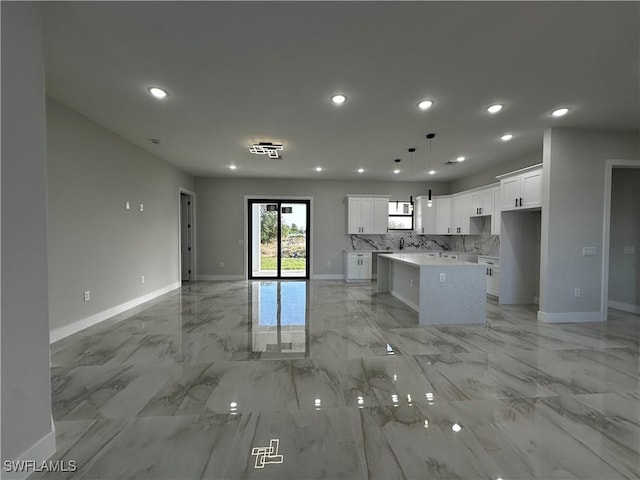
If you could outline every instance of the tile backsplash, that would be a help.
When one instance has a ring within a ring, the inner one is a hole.
[[[480,255],[499,256],[499,249],[500,243],[499,236],[483,233],[479,235],[424,235],[411,232],[392,232],[387,234],[371,235],[359,234],[345,235],[345,250],[399,250],[401,242],[404,241],[404,250],[411,251],[419,250],[432,251],[446,251],[472,253]]]

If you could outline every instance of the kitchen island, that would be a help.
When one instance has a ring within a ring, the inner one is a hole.
[[[473,324],[486,323],[486,290],[485,265],[416,253],[414,254],[378,254],[377,292],[382,293],[390,293],[399,300],[418,312],[420,325]]]

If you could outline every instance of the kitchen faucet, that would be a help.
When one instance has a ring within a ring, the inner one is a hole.
[[[399,248],[400,250],[404,249],[405,243],[405,241],[403,237],[401,237],[399,241]]]

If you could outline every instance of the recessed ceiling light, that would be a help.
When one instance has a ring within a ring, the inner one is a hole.
[[[489,106],[487,109],[488,112],[493,114],[497,113],[502,110],[503,106],[504,105],[499,104],[496,104]]]
[[[568,113],[569,109],[565,107],[554,110],[552,113],[552,116],[556,117],[560,117],[565,115]]]
[[[232,170],[236,170],[237,168],[237,166],[233,164],[228,167]]]
[[[436,173],[435,170],[431,170],[427,173],[429,173],[429,175],[434,175]]]
[[[430,108],[433,104],[433,101],[429,100],[421,100],[417,105],[420,110],[426,110]]]
[[[322,167],[318,166],[316,168],[315,166],[315,170],[318,172],[321,172],[323,170]]]
[[[400,172],[400,170],[396,168],[396,169],[393,170],[394,175],[395,174],[399,174]]]
[[[362,168],[358,168],[357,171],[359,173],[363,173],[364,171],[364,169]]]
[[[467,157],[461,156],[460,156],[455,159],[459,162],[464,162],[466,158]]]
[[[453,431],[457,433],[458,432],[462,430],[460,429],[462,429],[460,425],[456,424],[454,424],[451,428]]]
[[[511,134],[506,134],[504,135],[503,135],[499,138],[503,141],[508,141],[512,139],[513,137],[513,135]]]
[[[342,104],[346,102],[347,98],[344,94],[336,94],[331,97],[331,99],[333,103],[338,105]]]
[[[160,88],[156,87],[149,87],[148,90],[152,96],[153,95],[156,98],[161,99],[165,98],[168,94],[166,91]]]

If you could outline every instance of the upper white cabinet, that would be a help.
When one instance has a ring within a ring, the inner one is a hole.
[[[383,234],[388,232],[388,210],[389,196],[353,196],[347,196],[347,234]]]
[[[493,211],[493,189],[489,188],[482,190],[476,191],[471,194],[471,207],[470,216],[483,216],[492,215]]]
[[[429,206],[428,196],[417,196],[414,200],[414,232],[421,234],[436,234],[436,210],[437,208],[436,203],[437,201],[435,197],[432,198],[431,206]]]
[[[451,234],[469,234],[470,225],[471,199],[471,194],[464,194],[460,195],[455,195],[452,197],[451,222]]]
[[[532,208],[541,207],[542,193],[542,168],[537,167],[528,169],[501,176],[501,210],[514,210],[524,208]]]

